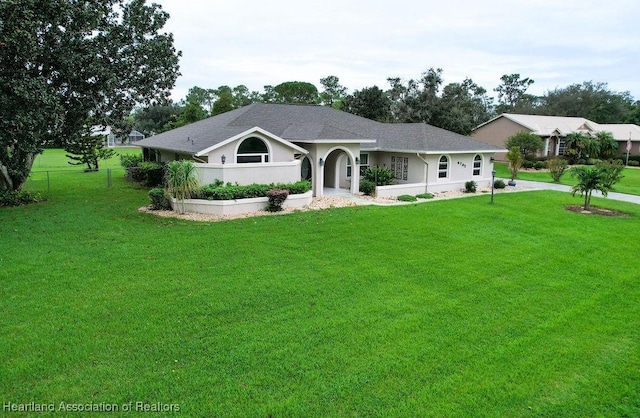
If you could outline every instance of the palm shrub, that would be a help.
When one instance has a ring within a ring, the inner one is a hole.
[[[184,213],[184,199],[191,197],[192,192],[199,188],[199,182],[197,177],[195,164],[191,161],[187,160],[181,160],[179,161],[173,161],[167,164],[166,169],[166,183],[167,191],[171,197],[176,198],[176,206],[179,213]]]
[[[603,173],[601,169],[594,167],[581,166],[571,168],[571,175],[577,178],[578,182],[576,185],[572,186],[572,195],[574,196],[578,192],[585,198],[584,205],[584,210],[590,210],[590,201],[593,190],[598,190],[602,192],[603,196],[607,196],[609,189],[603,184]]]
[[[381,167],[377,166],[368,167],[362,175],[363,179],[373,182],[377,186],[381,186],[390,185],[394,184],[395,180],[395,176],[394,172],[390,169],[385,167]]]
[[[601,131],[596,134],[596,137],[599,143],[599,157],[606,159],[614,157],[618,151],[618,143],[614,138],[612,132]]]
[[[554,182],[555,183],[559,183],[561,178],[565,173],[568,168],[567,161],[561,158],[550,158],[547,162],[549,172]]]

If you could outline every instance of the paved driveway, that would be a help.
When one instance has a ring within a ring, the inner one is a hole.
[[[517,185],[520,185],[536,189],[551,190],[563,191],[570,192],[572,187],[569,186],[551,183],[529,181],[523,180],[516,180]],[[633,203],[640,204],[640,196],[630,195],[621,193],[609,192],[607,198],[615,200],[624,201]],[[593,196],[602,197],[601,193],[597,191],[593,192]]]

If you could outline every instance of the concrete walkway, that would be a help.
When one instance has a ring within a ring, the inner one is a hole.
[[[359,196],[350,194],[349,190],[343,189],[337,189],[325,188],[323,192],[325,196],[334,196],[344,198],[355,202],[361,205],[371,205],[386,206],[393,205],[412,204],[417,202],[402,202],[398,201],[382,202],[378,202],[366,199]],[[536,190],[553,190],[571,193],[571,186],[552,183],[540,182],[521,180],[516,180],[517,185]],[[623,201],[638,204],[640,204],[640,196],[633,195],[614,192],[610,192],[606,198],[614,200]],[[599,191],[594,191],[593,196],[598,197],[603,197]],[[457,197],[474,196],[474,194],[473,194]],[[501,179],[506,182],[510,179]]]

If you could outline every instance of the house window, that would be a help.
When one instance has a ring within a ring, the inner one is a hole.
[[[269,162],[268,148],[264,141],[256,137],[251,137],[244,140],[240,145],[237,152],[237,163],[265,163]]]
[[[447,178],[448,176],[448,166],[449,162],[447,157],[446,156],[442,156],[439,160],[438,171],[438,178]]]
[[[565,139],[561,139],[563,138],[559,139],[558,155],[565,155],[566,153],[566,143]]]
[[[394,173],[395,179],[402,180],[408,180],[408,157],[398,156],[391,156],[391,169]]]
[[[474,158],[473,165],[473,174],[474,176],[478,176],[481,174],[482,160],[481,156],[480,155],[476,155]]]
[[[361,153],[360,156],[360,175],[362,176],[366,170],[369,166],[369,162],[368,160],[369,154],[365,153]]]
[[[369,165],[368,158],[368,154],[362,153],[361,153],[359,158],[360,160],[360,175],[363,175],[364,172]],[[350,158],[347,158],[347,177],[351,177],[352,173],[352,164]]]

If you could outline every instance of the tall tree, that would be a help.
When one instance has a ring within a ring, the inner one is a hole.
[[[65,155],[70,159],[69,164],[74,165],[81,165],[85,164],[87,171],[99,171],[99,161],[111,158],[117,154],[113,149],[105,148],[105,138],[100,135],[94,135],[90,128],[87,131],[82,135],[73,139],[65,145],[65,149],[69,154]]]
[[[486,94],[486,90],[475,83],[471,79],[467,78],[461,83],[451,83],[444,87],[442,95],[437,106],[437,110],[430,122],[432,124],[441,128],[465,135],[469,135],[475,127],[489,119],[489,100]]]
[[[155,100],[166,99],[178,75],[178,61],[180,54],[173,46],[173,35],[160,32],[169,16],[158,4],[146,5],[144,0],[133,0],[127,4],[122,0],[75,1],[71,0],[5,0],[0,3],[0,133],[0,190],[19,190],[27,179],[36,155],[41,152],[47,141],[57,137],[63,144],[82,135],[83,130],[92,125],[106,126],[127,116],[136,104],[149,104]]]
[[[158,104],[145,107],[141,107],[135,110],[133,114],[134,123],[133,128],[143,133],[147,136],[163,132],[164,130],[164,126],[171,121],[174,116],[176,121],[182,112],[182,106],[169,102],[166,104]]]
[[[389,121],[390,115],[391,103],[385,92],[376,86],[354,91],[353,95],[348,95],[345,99],[343,110],[353,114],[361,116],[366,118],[383,122]]]
[[[337,76],[331,75],[324,78],[320,78],[320,82],[323,87],[323,90],[320,94],[320,98],[322,102],[325,106],[329,106],[337,108],[340,108],[345,97],[347,93],[347,88],[341,85]]]
[[[225,90],[221,90],[218,96],[218,98],[214,103],[212,111],[212,115],[216,115],[230,111],[235,108],[234,103],[234,98],[231,91]]]
[[[618,93],[610,91],[606,83],[594,83],[590,81],[579,84],[574,84],[564,88],[556,88],[542,96],[540,105],[537,110],[537,114],[544,114],[560,116],[572,116],[583,117],[598,123],[623,123],[633,104],[633,100],[629,92]]]
[[[520,74],[515,73],[513,74],[505,74],[500,78],[501,84],[493,90],[498,93],[498,104],[496,108],[496,112],[497,114],[519,111],[518,108],[530,106],[533,96],[525,94],[527,90],[535,81],[527,77],[522,80]]]
[[[195,86],[189,90],[185,99],[185,103],[198,103],[207,113],[211,114],[212,107],[216,99],[216,94],[215,90],[211,89],[207,89]]]
[[[273,89],[276,94],[276,101],[281,103],[300,104],[317,104],[319,101],[319,96],[317,88],[312,84],[307,82],[291,81],[282,83],[274,87]]]

